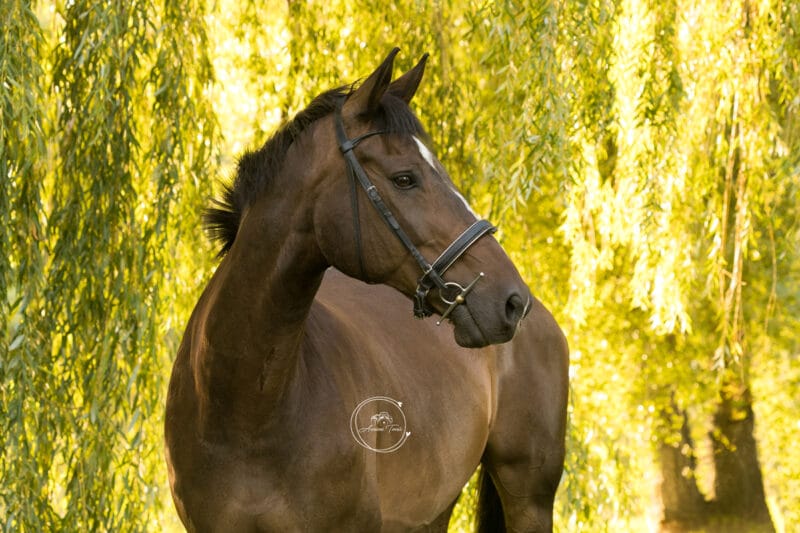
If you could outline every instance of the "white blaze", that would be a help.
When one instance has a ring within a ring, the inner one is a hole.
[[[417,145],[422,156],[429,165],[435,170],[434,160],[434,156],[424,143],[422,143],[416,136],[412,136]]]
[[[479,217],[471,207],[465,198],[460,194],[461,193],[454,188],[453,187],[453,191],[456,195],[461,201],[466,208],[475,218],[477,220]]]
[[[415,136],[411,137],[414,139],[423,158],[434,170],[438,174],[434,162],[434,156],[424,143]],[[451,188],[457,197],[471,214],[477,219],[479,218],[475,212],[468,203],[466,199],[455,188]]]

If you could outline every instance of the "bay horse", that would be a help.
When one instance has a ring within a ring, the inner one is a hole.
[[[177,511],[187,530],[195,532],[444,531],[461,490],[479,464],[483,464],[478,509],[481,531],[551,531],[553,500],[562,473],[565,450],[568,350],[564,336],[551,314],[533,296],[493,235],[494,227],[475,216],[428,145],[430,141],[409,106],[423,76],[427,55],[413,68],[392,82],[395,49],[356,90],[351,86],[324,92],[261,147],[240,157],[236,178],[204,218],[209,231],[222,241],[222,259],[192,313],[173,368],[166,402],[165,436],[170,485]]]

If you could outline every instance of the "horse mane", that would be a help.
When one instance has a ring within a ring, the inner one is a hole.
[[[353,93],[353,86],[345,86],[323,92],[291,120],[287,122],[259,149],[245,151],[238,160],[236,175],[232,183],[223,185],[222,198],[212,199],[212,205],[203,211],[203,225],[210,239],[222,243],[217,257],[223,257],[234,243],[243,213],[259,196],[279,172],[283,166],[288,148],[311,124],[334,111],[339,101]],[[417,118],[404,101],[387,91],[382,97],[380,108],[374,117],[364,117],[372,120],[375,127],[388,133],[420,136],[429,144],[429,139]]]

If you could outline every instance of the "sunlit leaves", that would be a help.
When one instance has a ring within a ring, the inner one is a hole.
[[[615,352],[623,353],[621,372],[640,386],[626,392],[587,368],[586,357],[573,362],[573,422],[585,431],[599,408],[592,396],[599,389],[614,397],[613,405],[659,412],[675,393],[681,406],[693,405],[692,416],[702,421],[716,397],[717,368],[729,368],[747,379],[753,350],[747,342],[769,333],[760,327],[765,310],[772,316],[782,276],[797,280],[787,260],[782,271],[774,257],[796,257],[798,156],[785,146],[798,144],[796,115],[785,111],[798,101],[797,73],[786,47],[797,45],[796,8],[781,3],[651,2],[628,0],[617,2],[495,2],[482,7],[486,19],[473,25],[494,40],[483,63],[497,75],[496,92],[516,117],[501,123],[500,137],[493,146],[513,147],[512,155],[492,158],[505,172],[510,192],[498,195],[504,213],[523,205],[521,191],[533,190],[525,217],[505,216],[525,236],[509,236],[506,241],[516,251],[528,238],[541,244],[514,258],[528,266],[531,279],[567,283],[568,297],[558,295],[559,315],[575,350],[606,360]],[[516,172],[520,153],[530,150],[532,157],[522,174]],[[535,283],[534,289],[547,297],[553,289],[546,283]],[[784,302],[796,309],[796,296],[784,293]],[[785,239],[780,243],[773,237],[776,223]],[[557,236],[555,241],[540,238],[542,232]],[[584,490],[603,494],[603,486]],[[554,247],[561,236],[566,249]],[[797,347],[795,335],[786,345]]]
[[[35,437],[48,429],[47,417],[36,415],[36,397],[47,382],[40,369],[43,354],[48,356],[48,345],[42,331],[42,308],[38,298],[43,286],[41,274],[45,259],[42,247],[44,236],[42,176],[46,169],[45,111],[45,72],[38,60],[45,47],[43,33],[29,3],[24,1],[11,1],[0,4],[0,18],[3,22],[3,30],[0,34],[0,214],[3,220],[3,229],[0,233],[0,390],[0,410],[3,414],[0,430],[0,527],[11,531],[26,523],[31,530],[42,529],[52,512],[41,487],[42,473],[46,471],[51,460],[52,447]]]
[[[2,271],[4,309],[9,337],[2,354],[2,407],[9,425],[3,430],[1,515],[5,529],[23,531],[84,530],[150,530],[166,500],[166,478],[161,461],[161,418],[165,371],[178,342],[164,342],[171,324],[185,320],[188,305],[178,308],[182,287],[165,283],[164,273],[182,271],[174,262],[176,229],[187,234],[188,219],[174,214],[180,197],[182,208],[197,214],[201,201],[196,190],[210,191],[215,121],[203,92],[212,79],[205,47],[201,5],[159,8],[146,2],[71,2],[56,11],[46,33],[24,2],[3,3],[4,47],[3,110],[3,193],[11,194],[1,211],[11,217],[4,230],[3,255],[11,261]]]
[[[501,226],[499,237],[539,297],[549,305],[567,332],[573,353],[568,466],[558,507],[559,524],[569,530],[640,529],[649,497],[651,450],[676,436],[669,410],[673,402],[696,420],[709,420],[722,371],[752,382],[768,490],[777,509],[796,520],[800,489],[796,484],[797,460],[783,451],[797,428],[788,422],[798,390],[798,190],[800,186],[800,10],[796,2],[590,0],[577,2],[536,0],[473,2],[403,0],[380,5],[365,0],[160,3],[80,0],[39,6],[48,15],[37,18],[26,1],[1,2],[0,75],[0,212],[4,216],[0,260],[0,399],[5,416],[0,437],[0,516],[4,528],[17,530],[162,529],[174,522],[161,452],[161,418],[165,377],[191,307],[213,266],[199,227],[198,211],[241,150],[263,143],[275,128],[322,90],[364,77],[394,45],[402,48],[397,70],[409,68],[426,51],[433,55],[413,106],[433,138],[437,154],[476,209]],[[707,431],[698,423],[692,436],[700,442]],[[466,527],[469,517],[457,516],[453,527]]]

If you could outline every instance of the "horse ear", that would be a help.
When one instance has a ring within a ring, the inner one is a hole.
[[[393,62],[395,57],[400,49],[395,47],[388,55],[381,64],[352,94],[348,99],[347,106],[351,111],[351,113],[360,115],[364,114],[368,115],[376,111],[379,107],[381,98],[389,86],[391,81]]]
[[[415,67],[410,70],[394,81],[390,85],[387,92],[401,99],[409,104],[416,92],[422,79],[429,54],[425,53]]]

